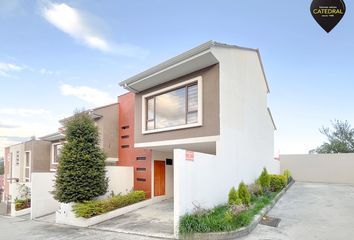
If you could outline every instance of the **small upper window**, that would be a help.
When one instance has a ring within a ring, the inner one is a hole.
[[[198,123],[198,83],[196,82],[183,86],[151,97],[146,98],[146,130],[150,130],[161,129],[189,124]]]
[[[55,164],[57,164],[59,162],[62,149],[63,145],[61,144],[54,144],[53,147],[53,161],[51,161]]]

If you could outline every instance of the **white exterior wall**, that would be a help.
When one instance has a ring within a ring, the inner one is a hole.
[[[52,192],[54,188],[55,173],[51,172],[49,173],[32,173],[31,180],[32,178],[32,183],[31,206],[31,220],[54,212],[59,209],[59,202],[53,198]]]
[[[10,154],[12,153],[11,171],[10,173],[12,178],[18,178],[19,180],[19,182],[24,182],[24,145],[25,144],[21,143],[10,147]],[[20,162],[19,160],[19,165],[16,165],[16,152],[19,151],[19,156]]]
[[[212,51],[219,60],[220,74],[220,141],[217,150],[218,161],[220,166],[218,169],[222,174],[223,184],[219,186],[221,195],[222,194],[226,197],[228,192],[232,186],[237,186],[241,180],[248,184],[253,182],[259,175],[264,166],[272,173],[278,173],[279,170],[273,157],[274,145],[274,128],[270,117],[267,110],[267,89],[257,52],[233,48],[225,48],[215,47]]]
[[[173,165],[165,165],[165,193],[167,198],[169,198],[173,197],[174,193],[174,159],[173,161]],[[151,165],[152,163],[151,172],[152,179],[151,184],[151,196],[154,197],[154,160],[160,160],[165,162],[166,158],[173,159],[173,157],[174,157],[172,152],[164,152],[153,150],[152,153],[152,158]]]
[[[108,177],[109,181],[107,193],[106,195],[108,195],[113,191],[115,195],[120,193],[124,195],[125,194],[129,192],[133,189],[134,179],[134,171],[133,167],[129,166],[106,166],[106,176]]]
[[[189,212],[193,211],[196,205],[205,208],[210,208],[216,205],[226,202],[227,195],[223,194],[222,187],[225,183],[222,176],[226,173],[219,171],[220,167],[219,162],[215,155],[194,152],[194,161],[186,160],[186,150],[176,149],[174,151],[174,180],[175,184],[174,193],[174,222],[175,226],[174,229],[176,235],[178,232],[178,224],[180,217]]]
[[[354,166],[354,153],[343,153],[341,154],[300,154],[280,155],[280,163],[282,173],[285,169],[289,169],[293,178],[297,181],[316,182],[343,184],[350,184],[354,185],[354,176],[353,172]]]

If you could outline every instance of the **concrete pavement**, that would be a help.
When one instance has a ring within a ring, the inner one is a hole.
[[[354,186],[346,185],[311,183],[302,183],[298,182],[293,185],[268,214],[270,216],[281,218],[281,222],[277,228],[262,225],[258,225],[251,234],[240,240],[296,240],[300,239],[309,240],[345,240],[354,239]]]

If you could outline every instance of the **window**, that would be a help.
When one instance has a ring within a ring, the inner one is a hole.
[[[129,145],[122,145],[121,148],[129,148]]]
[[[30,160],[31,155],[30,157],[30,152],[26,151],[28,152],[25,152],[25,182],[30,182],[30,164],[31,158]]]
[[[145,182],[147,180],[144,178],[137,178],[137,181],[141,182]]]
[[[129,135],[125,135],[121,136],[122,139],[126,139],[129,138]]]
[[[146,168],[139,168],[139,167],[135,169],[139,172],[145,172],[146,170]]]
[[[57,164],[59,162],[62,149],[63,145],[61,143],[57,143],[52,145],[52,162],[53,164]]]
[[[149,132],[164,131],[188,127],[201,126],[201,83],[201,76],[187,81],[147,95],[143,96],[143,132]]]
[[[139,160],[137,161],[142,160],[146,160],[146,157],[136,157],[136,160]]]

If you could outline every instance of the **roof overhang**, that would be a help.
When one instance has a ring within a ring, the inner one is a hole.
[[[269,87],[266,78],[260,54],[258,49],[247,48],[215,42],[216,41],[209,41],[207,42],[157,65],[149,69],[127,79],[118,84],[131,92],[138,93],[177,78],[213,65],[219,63],[219,61],[213,53],[212,49],[213,47],[234,48],[257,52],[267,89],[269,93]]]
[[[64,139],[65,135],[59,132],[55,132],[57,133],[53,133],[39,138],[40,140],[47,141],[53,141],[60,140]]]

